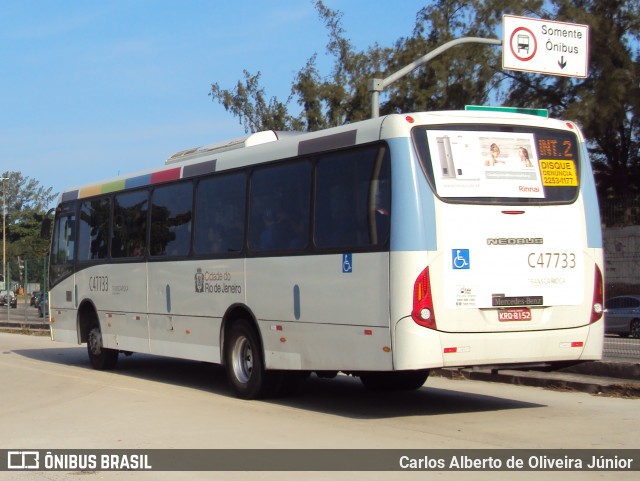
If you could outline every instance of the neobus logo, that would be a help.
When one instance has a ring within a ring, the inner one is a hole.
[[[487,245],[540,245],[544,243],[543,238],[487,238]]]

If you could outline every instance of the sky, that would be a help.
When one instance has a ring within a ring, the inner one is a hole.
[[[70,187],[93,183],[164,165],[164,160],[175,152],[245,135],[241,123],[208,95],[212,82],[230,90],[243,76],[243,70],[261,74],[266,96],[286,100],[295,75],[315,53],[323,75],[329,75],[332,61],[326,54],[327,32],[310,0],[88,0],[0,0],[0,171],[17,171],[59,194]],[[391,46],[398,38],[411,36],[417,13],[428,0],[324,0],[327,7],[343,12],[343,28],[356,49],[363,50],[375,42],[382,46]]]

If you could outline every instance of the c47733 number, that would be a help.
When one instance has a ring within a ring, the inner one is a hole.
[[[528,264],[530,268],[555,269],[572,269],[576,267],[577,263],[576,258],[576,254],[572,252],[547,252],[537,253],[533,252],[528,255]]]

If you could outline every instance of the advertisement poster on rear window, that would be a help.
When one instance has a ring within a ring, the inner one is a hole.
[[[533,134],[522,133],[434,130],[427,133],[437,192],[442,197],[474,197],[543,198],[544,194],[534,140]]]

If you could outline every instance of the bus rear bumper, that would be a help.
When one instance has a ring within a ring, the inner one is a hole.
[[[396,324],[394,350],[394,369],[398,370],[446,367],[464,367],[532,363],[544,363],[597,360],[602,358],[604,323],[600,321],[590,325],[567,329],[533,331],[468,333],[451,333],[431,330],[415,324],[410,318],[404,318]]]

